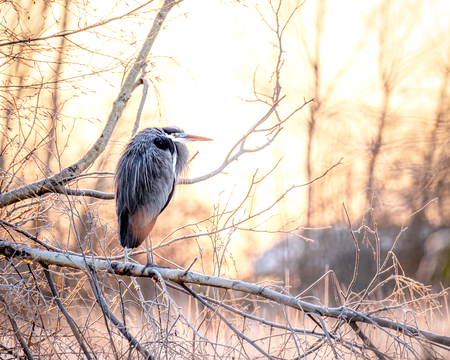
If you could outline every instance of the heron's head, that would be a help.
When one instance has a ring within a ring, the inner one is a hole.
[[[186,143],[196,141],[209,141],[213,140],[213,139],[205,137],[193,135],[186,134],[183,129],[180,128],[175,126],[168,126],[170,127],[166,127],[162,128],[162,129],[168,138],[169,137],[172,141],[182,143]]]

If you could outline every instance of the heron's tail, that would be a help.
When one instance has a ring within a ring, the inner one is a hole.
[[[125,211],[120,214],[119,219],[119,237],[121,246],[129,248],[135,248],[141,245],[145,239],[149,234],[153,228],[156,222],[156,218],[151,220],[150,222],[144,220],[140,218],[134,214],[129,214],[129,211]]]

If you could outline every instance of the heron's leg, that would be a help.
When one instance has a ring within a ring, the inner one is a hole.
[[[147,256],[147,266],[154,266],[153,257],[153,253],[151,251],[149,244],[149,237],[151,240],[151,235],[148,235],[145,240],[146,244]]]
[[[125,257],[125,262],[129,262],[128,252],[128,248],[126,247],[123,248],[123,249]]]

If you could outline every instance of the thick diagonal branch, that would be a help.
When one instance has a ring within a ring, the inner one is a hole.
[[[50,192],[55,192],[69,181],[75,176],[83,172],[92,165],[105,149],[130,97],[136,81],[153,45],[167,15],[170,10],[178,1],[172,0],[165,0],[163,6],[158,13],[150,31],[136,59],[132,68],[128,74],[118,95],[112,106],[112,110],[102,133],[95,143],[82,158],[75,163],[65,168],[53,176],[37,181],[33,183],[10,191],[4,194],[0,195],[0,208],[10,205],[29,198],[37,197]]]

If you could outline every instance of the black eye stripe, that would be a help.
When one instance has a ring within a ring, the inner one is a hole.
[[[174,145],[172,141],[168,138],[163,136],[157,136],[153,141],[156,147],[162,150],[169,150],[173,155],[175,148],[174,150]]]

